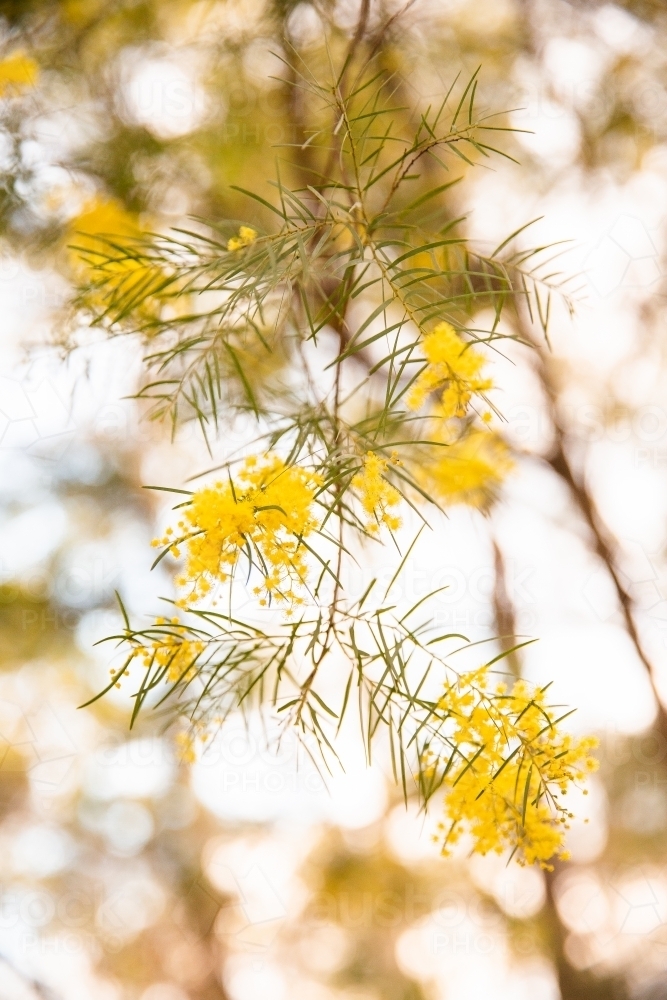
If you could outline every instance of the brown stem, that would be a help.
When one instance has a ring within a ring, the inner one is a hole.
[[[368,56],[369,61],[375,56],[385,42],[386,38],[394,24],[416,3],[416,0],[408,0],[403,7],[387,19],[377,32],[370,46]]]
[[[568,486],[570,493],[592,534],[594,551],[604,562],[614,585],[623,616],[625,626],[637,653],[653,684],[653,666],[641,643],[633,616],[633,600],[621,580],[616,564],[614,551],[616,547],[615,540],[600,517],[590,491],[586,484],[575,474],[565,452],[563,436],[558,429],[556,446],[547,459],[548,464]],[[657,693],[654,688],[655,697],[659,700]]]
[[[366,36],[370,11],[370,0],[361,0],[359,16],[356,27],[349,46],[341,75],[339,79],[339,92],[343,94],[344,86],[348,73],[358,49]]]
[[[579,513],[590,532],[593,550],[604,564],[614,586],[626,631],[647,674],[656,701],[658,713],[656,728],[667,741],[667,712],[661,701],[656,684],[654,667],[642,644],[634,617],[634,601],[623,583],[617,563],[617,542],[600,515],[592,493],[583,476],[575,471],[567,453],[567,431],[560,416],[558,392],[552,370],[550,356],[542,343],[536,340],[525,317],[517,309],[519,330],[524,339],[532,343],[536,351],[537,361],[536,369],[543,387],[554,431],[554,444],[545,461],[566,485]]]
[[[555,871],[545,871],[547,893],[546,904],[540,918],[545,934],[558,979],[561,1000],[608,1000],[613,997],[617,1000],[626,1000],[627,994],[623,981],[616,977],[599,977],[590,972],[573,967],[566,954],[567,929],[563,926],[557,908],[555,896],[555,882],[562,864],[556,860]],[[497,541],[493,539],[495,571],[495,585],[493,599],[496,628],[504,648],[511,648],[512,638],[515,634],[515,608],[505,585],[505,567],[503,555]],[[512,656],[516,657],[514,671],[517,677],[520,673],[520,663],[516,653],[507,658],[510,665]]]
[[[330,605],[327,626],[320,655],[317,659],[313,656],[313,668],[301,687],[299,700],[295,713],[295,721],[299,722],[309,694],[321,664],[330,649],[330,640],[335,628],[335,622],[340,592],[340,576],[342,569],[343,539],[344,521],[340,511],[341,497],[341,490],[338,484],[334,487],[335,493],[334,505],[338,511],[338,547],[334,589]],[[339,337],[339,358],[344,352],[349,342],[345,318],[348,299],[345,295],[342,309],[337,309],[334,315],[338,322],[334,325]],[[335,430],[335,445],[337,450],[340,436],[340,424],[339,417],[342,362],[336,365],[333,414]],[[345,278],[341,284],[344,295],[345,291]]]
[[[6,965],[16,976],[22,980],[29,990],[44,1000],[59,1000],[60,994],[56,993],[51,987],[27,974],[20,968],[6,955],[3,952],[0,956],[0,964]]]
[[[344,104],[345,96],[345,88],[349,71],[353,63],[356,53],[366,34],[370,12],[370,0],[362,0],[357,24],[346,54],[341,73],[337,82],[336,95],[338,105]],[[336,142],[334,141],[322,173],[325,184],[330,175],[339,152]]]
[[[545,872],[547,895],[547,903],[543,918],[546,924],[546,931],[557,973],[559,989],[562,1000],[627,1000],[628,993],[623,976],[614,975],[600,976],[588,970],[575,968],[568,959],[566,952],[566,944],[568,933],[559,918],[554,891],[561,864],[557,862],[554,872]]]
[[[521,675],[521,666],[518,651],[511,651],[516,644],[516,619],[514,605],[507,591],[504,554],[494,537],[492,541],[494,556],[494,577],[493,606],[497,637],[503,651],[507,654],[504,660],[513,676],[517,678]]]

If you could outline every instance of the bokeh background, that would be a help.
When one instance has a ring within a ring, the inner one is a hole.
[[[142,366],[137,344],[73,328],[68,305],[73,274],[67,247],[75,221],[96,198],[162,229],[201,219],[248,218],[248,205],[230,185],[265,189],[277,158],[297,166],[303,112],[282,56],[326,64],[325,34],[336,48],[355,32],[358,4],[267,0],[0,0],[0,54],[35,60],[35,78],[0,92],[0,997],[114,1000],[529,1000],[660,1000],[667,995],[667,358],[664,243],[667,218],[667,8],[662,0],[422,0],[370,4],[369,31],[389,22],[376,58],[395,75],[401,103],[415,116],[442,97],[458,72],[469,76],[481,64],[479,102],[506,115],[508,158],[463,174],[454,199],[472,237],[490,247],[532,218],[531,242],[563,242],[558,266],[575,280],[576,315],[554,309],[549,346],[514,347],[495,365],[504,433],[517,457],[515,470],[490,515],[455,507],[426,548],[416,550],[397,586],[406,601],[447,583],[436,608],[436,622],[480,640],[512,633],[539,638],[514,664],[533,680],[553,680],[558,699],[579,707],[572,726],[599,734],[601,767],[569,836],[572,860],[548,874],[488,858],[440,858],[430,836],[432,820],[405,809],[381,760],[367,770],[351,745],[345,770],[324,783],[294,743],[268,752],[260,732],[232,723],[188,765],[149,716],[130,733],[127,689],[79,710],[106,682],[114,650],[94,642],[118,628],[115,589],[137,620],[159,609],[159,597],[172,594],[169,573],[150,569],[150,540],[167,515],[160,497],[143,484],[181,484],[211,462],[195,427],[183,427],[172,445],[168,429],[146,420],[132,395]],[[242,445],[251,430],[240,420],[217,450]]]

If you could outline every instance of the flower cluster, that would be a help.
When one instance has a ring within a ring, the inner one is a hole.
[[[260,459],[254,456],[247,458],[235,481],[217,482],[194,493],[178,526],[180,537],[175,537],[173,529],[169,528],[164,538],[154,540],[153,545],[165,544],[174,557],[179,558],[181,543],[185,548],[185,568],[176,583],[187,591],[179,603],[183,606],[189,601],[203,599],[216,583],[228,581],[243,552],[251,564],[259,568],[264,582],[254,590],[263,606],[275,599],[289,606],[288,614],[304,599],[295,591],[306,582],[307,570],[302,540],[317,528],[318,523],[313,514],[315,492],[321,481],[318,476],[299,466],[287,467],[278,456],[267,455]]]
[[[161,626],[158,638],[148,645],[135,647],[132,655],[143,657],[143,666],[148,667],[155,663],[166,668],[166,679],[171,682],[190,679],[196,672],[196,661],[205,648],[205,643],[199,640],[188,638],[189,630],[179,622],[179,618],[172,618],[169,622],[161,616],[155,619],[155,626]],[[168,626],[171,631],[165,631],[164,626]]]
[[[95,311],[104,304],[108,307],[110,297],[128,302],[141,299],[140,313],[145,317],[153,314],[155,302],[152,298],[164,281],[164,271],[151,263],[138,251],[143,232],[137,218],[112,199],[95,198],[89,200],[79,214],[70,220],[68,237],[72,244],[69,251],[70,265],[81,283],[95,278],[94,286],[86,292],[86,301]]]
[[[229,239],[227,245],[227,250],[231,252],[247,247],[254,242],[258,234],[253,228],[245,226],[241,226],[238,235]]]
[[[170,682],[189,680],[196,674],[196,662],[205,648],[205,642],[187,637],[192,633],[175,616],[169,620],[162,617],[156,617],[155,624],[158,628],[158,635],[153,641],[134,645],[131,654],[132,658],[141,657],[144,666],[148,668],[157,664],[158,668],[165,668],[165,679]],[[112,669],[110,673],[115,681],[115,686],[120,687],[119,671]]]
[[[523,864],[536,863],[549,870],[549,861],[555,854],[564,860],[568,855],[563,849],[566,829],[572,816],[561,800],[573,783],[582,780],[597,768],[597,761],[590,755],[598,740],[592,737],[576,739],[562,731],[555,710],[546,704],[546,689],[534,687],[522,680],[517,680],[509,691],[504,684],[493,685],[487,666],[462,676],[447,686],[438,707],[447,714],[450,725],[447,742],[452,749],[446,769],[445,823],[440,824],[443,854],[467,831],[472,837],[476,851],[483,854],[511,849]],[[438,764],[429,759],[428,767],[434,771]]]
[[[20,50],[0,61],[0,97],[11,96],[16,96],[25,90],[33,88],[37,82],[39,74],[39,68],[36,61]]]
[[[211,737],[211,731],[207,728],[207,724],[199,720],[190,719],[187,728],[182,729],[175,734],[175,746],[177,758],[182,764],[191,764],[196,762],[199,748],[203,747]],[[222,719],[218,717],[212,721],[218,728],[222,723]]]
[[[473,393],[480,393],[492,388],[492,380],[480,376],[485,363],[485,357],[476,349],[463,341],[459,335],[449,323],[441,322],[424,338],[422,346],[428,363],[416,380],[407,398],[407,406],[414,411],[422,407],[431,391],[442,389],[442,414],[445,419],[456,416],[464,416]]]
[[[442,436],[449,446],[445,449],[439,448],[436,458],[428,464],[425,477],[433,491],[449,504],[463,503],[479,509],[486,509],[498,493],[498,489],[513,466],[509,450],[502,438],[491,430],[473,429],[460,438]]]
[[[387,466],[387,460],[380,458],[375,452],[368,452],[365,457],[363,469],[352,480],[352,486],[359,491],[363,508],[369,517],[366,527],[369,532],[377,532],[383,524],[391,530],[397,530],[401,524],[401,519],[390,512],[390,508],[396,507],[400,503],[401,495],[384,477]]]
[[[197,758],[196,751],[196,739],[192,732],[184,730],[177,733],[175,737],[175,741],[177,756],[181,763],[186,764],[194,764]]]

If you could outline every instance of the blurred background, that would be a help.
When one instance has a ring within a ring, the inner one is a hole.
[[[667,995],[667,318],[664,308],[667,210],[667,10],[663,0],[422,0],[370,3],[367,25],[382,66],[394,73],[400,103],[415,118],[442,97],[459,70],[465,78],[480,65],[479,104],[506,113],[508,159],[463,173],[452,204],[474,238],[490,247],[532,218],[531,243],[564,241],[558,267],[575,277],[576,315],[555,310],[549,346],[514,347],[494,365],[504,432],[517,466],[490,514],[454,507],[427,549],[416,550],[398,584],[405,600],[442,586],[435,621],[478,640],[511,633],[540,638],[513,665],[534,681],[553,680],[559,700],[579,707],[572,726],[599,734],[601,767],[570,834],[571,860],[547,875],[494,858],[439,858],[427,819],[405,808],[381,762],[367,770],[358,761],[325,784],[292,743],[268,753],[260,733],[232,724],[188,765],[149,717],[130,733],[127,688],[79,710],[107,681],[114,650],[93,644],[119,627],[114,590],[140,621],[172,593],[169,573],[150,569],[150,540],[168,515],[164,503],[144,484],[178,485],[211,463],[196,428],[186,425],[171,444],[168,429],[146,420],[132,395],[142,366],[137,344],[73,328],[68,303],[75,268],[66,247],[79,221],[93,210],[153,227],[187,226],[189,217],[248,219],[248,205],[229,185],[265,189],[278,155],[296,176],[303,125],[299,96],[282,56],[327,65],[323,39],[342,46],[360,23],[356,0],[314,3],[271,0],[0,0],[0,914],[0,997],[9,1000],[257,1000],[576,1000],[660,1000]],[[239,419],[223,446],[242,445],[251,430]]]

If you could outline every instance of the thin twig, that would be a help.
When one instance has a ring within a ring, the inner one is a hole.
[[[558,393],[552,371],[552,362],[544,345],[533,336],[532,330],[524,315],[517,309],[518,322],[521,335],[535,347],[537,359],[536,369],[544,390],[549,413],[554,429],[554,445],[545,460],[552,470],[565,484],[582,518],[591,533],[593,550],[603,563],[613,583],[626,631],[645,670],[655,698],[658,712],[657,728],[667,740],[667,712],[660,698],[655,676],[655,669],[641,641],[634,617],[634,601],[622,581],[617,561],[618,543],[599,513],[593,494],[583,476],[575,471],[567,453],[567,430],[560,416]]]

